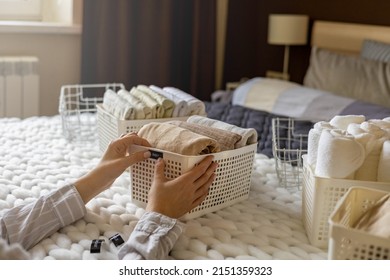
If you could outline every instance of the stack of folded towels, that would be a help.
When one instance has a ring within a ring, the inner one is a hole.
[[[257,142],[257,133],[255,129],[251,128],[243,128],[220,121],[197,115],[189,117],[186,121],[151,122],[143,126],[137,133],[140,137],[145,138],[150,143],[152,147],[159,149],[188,156],[201,155],[236,149],[253,144]]]
[[[180,117],[185,117],[193,115],[206,115],[205,110],[205,106],[203,102],[191,95],[179,89],[172,87],[167,87],[161,88],[153,85],[149,86],[143,85],[138,85],[129,91],[122,89],[117,92],[109,89],[105,92],[103,100],[103,108],[121,120],[135,120]]]
[[[347,115],[345,116],[336,116],[328,122],[317,122],[309,132],[307,162],[312,168],[316,176],[340,179],[347,179],[367,181],[371,181],[390,182],[390,118],[366,120],[364,116],[360,115]]]

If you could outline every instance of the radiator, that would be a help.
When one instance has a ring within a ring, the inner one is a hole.
[[[39,89],[38,58],[29,56],[0,56],[0,117],[12,117],[25,118],[39,115]]]

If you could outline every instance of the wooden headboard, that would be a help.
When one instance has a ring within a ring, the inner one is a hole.
[[[348,23],[324,21],[315,21],[313,26],[311,40],[311,45],[342,53],[355,54],[359,54],[362,45],[363,39],[370,39],[383,42],[390,43],[390,26],[369,25],[363,24]]]

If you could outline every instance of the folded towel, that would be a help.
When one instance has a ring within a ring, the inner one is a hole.
[[[360,124],[365,121],[365,116],[363,115],[343,115],[341,116],[337,115],[339,116],[334,116],[330,121],[329,123],[334,127],[340,129],[347,130],[348,125],[352,123],[355,123]]]
[[[206,115],[205,106],[203,102],[191,95],[177,88],[173,87],[165,87],[162,89],[187,102],[187,104],[189,108],[189,115]]]
[[[159,123],[153,122],[143,126],[138,132],[138,136],[146,139],[150,143],[152,147],[163,150],[184,155],[199,155],[220,152],[220,146],[216,141],[208,137],[194,133],[188,130],[169,123]]]
[[[154,99],[146,93],[142,91],[135,87],[134,87],[130,90],[130,94],[131,94],[141,100],[145,105],[147,107],[151,108],[151,118],[154,119],[159,118],[163,118],[164,114],[164,109],[161,104]]]
[[[103,105],[104,109],[111,113],[113,115],[117,118],[121,120],[127,120],[134,119],[135,117],[135,109],[129,104],[128,104],[126,100],[121,97],[117,95],[117,93],[110,89],[107,89],[104,94],[103,101]]]
[[[364,148],[360,143],[355,140],[354,136],[347,134],[345,130],[340,130],[336,129],[330,130],[322,130],[318,146],[317,163],[315,169],[316,176],[343,179],[353,179],[355,171],[360,167],[364,160],[365,156]]]
[[[372,207],[360,217],[356,223],[353,227],[357,229],[365,231],[373,235],[380,237],[386,238],[390,238],[390,194],[387,194],[377,201],[373,207]]]
[[[378,126],[373,123],[366,121],[360,125],[363,130],[370,134],[374,137],[368,144],[366,150],[366,155],[361,167],[359,167],[355,174],[355,180],[372,181],[377,181],[378,170],[379,160],[383,144],[386,139],[386,132]]]
[[[390,140],[386,140],[383,144],[379,159],[378,167],[377,180],[377,181],[384,182],[390,182]]]
[[[127,90],[123,89],[119,90],[117,94],[128,102],[134,109],[135,110],[134,115],[134,119],[151,119],[152,117],[152,112],[151,108],[148,107],[138,98],[129,93]]]
[[[175,103],[170,99],[154,91],[147,86],[145,85],[138,85],[137,88],[138,89],[149,95],[149,96],[155,100],[163,107],[164,111],[163,117],[165,118],[169,118],[172,117],[172,114],[175,107]]]
[[[318,147],[318,145],[320,137],[322,130],[327,129],[333,129],[333,127],[329,122],[321,121],[316,123],[315,123],[312,129],[310,129],[308,136],[308,147],[307,158],[307,162],[314,170],[317,161]]]
[[[241,140],[236,143],[235,148],[239,148],[252,144],[257,143],[257,141],[258,135],[256,130],[252,128],[243,128],[230,124],[217,120],[208,118],[206,117],[196,115],[194,116],[190,116],[187,120],[187,122],[191,123],[195,123],[215,128],[217,128],[235,133],[241,135]]]
[[[170,121],[169,123],[185,129],[187,129],[193,132],[213,139],[220,145],[221,151],[232,150],[235,148],[236,143],[240,141],[242,137],[238,134],[228,131],[203,125],[195,123],[190,123],[182,121]]]
[[[187,102],[173,94],[166,91],[161,88],[151,84],[150,88],[154,91],[167,98],[171,100],[175,103],[175,106],[172,113],[172,117],[182,117],[189,116],[189,109],[187,103]]]

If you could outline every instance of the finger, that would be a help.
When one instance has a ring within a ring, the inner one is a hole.
[[[130,133],[118,139],[119,142],[128,146],[132,145],[132,144],[145,146],[150,147],[151,147],[150,143],[145,139],[140,137],[133,133]]]
[[[128,167],[136,163],[144,160],[148,158],[150,158],[151,154],[150,151],[140,151],[131,154],[123,158],[123,160],[127,166]]]
[[[192,182],[194,182],[202,176],[206,171],[212,163],[213,157],[214,156],[207,156],[207,157],[203,159],[200,163],[184,174],[184,178],[185,176],[187,181],[188,180]]]
[[[154,176],[156,180],[161,181],[165,181],[166,179],[164,172],[165,164],[164,160],[162,158],[158,158],[155,165]]]
[[[201,186],[207,183],[212,176],[214,175],[216,170],[218,166],[218,163],[214,162],[212,163],[211,163],[205,172],[194,182],[196,186]]]
[[[207,181],[198,188],[195,192],[195,196],[198,197],[203,196],[205,194],[207,195],[209,191],[209,189],[216,177],[216,174],[214,173],[209,177],[208,177]]]

